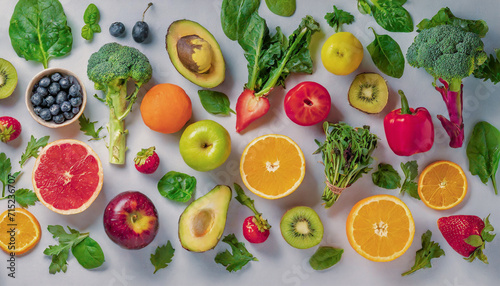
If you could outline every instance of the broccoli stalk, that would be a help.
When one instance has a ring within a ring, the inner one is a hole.
[[[414,67],[423,68],[435,78],[433,84],[436,90],[440,92],[448,110],[449,120],[441,115],[437,116],[450,138],[450,147],[454,148],[458,148],[462,146],[464,139],[464,127],[462,115],[463,105],[462,107],[463,91],[462,80],[472,74],[477,68],[485,62],[487,56],[483,49],[483,43],[478,35],[472,32],[467,32],[459,27],[448,25],[441,25],[422,30],[420,34],[416,36],[406,55],[409,64]],[[442,82],[443,86],[437,86],[436,81]]]
[[[130,47],[120,45],[116,43],[110,43],[104,45],[99,51],[91,55],[87,68],[87,74],[89,79],[93,81],[97,90],[101,90],[105,92],[105,98],[95,95],[95,97],[106,104],[109,108],[109,121],[107,125],[109,141],[108,145],[109,155],[109,162],[113,164],[125,164],[126,140],[126,136],[128,131],[125,127],[125,119],[132,109],[132,107],[137,99],[138,92],[142,85],[146,83],[151,79],[152,73],[152,69],[147,57],[138,50]],[[127,88],[127,84],[129,80],[135,81],[135,89],[129,96]]]

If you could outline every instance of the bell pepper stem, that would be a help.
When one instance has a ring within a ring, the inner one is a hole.
[[[401,99],[401,114],[412,114],[411,111],[409,107],[408,101],[405,95],[402,90],[398,90],[398,94],[400,95]]]

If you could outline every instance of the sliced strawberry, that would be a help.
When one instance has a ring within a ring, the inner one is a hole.
[[[22,129],[19,121],[12,117],[7,116],[3,116],[1,117],[0,118],[0,141],[5,142],[9,142],[17,138],[20,134]]]
[[[145,174],[149,174],[154,173],[157,169],[159,165],[160,160],[156,152],[155,153],[155,148],[154,146],[147,149],[143,149],[139,152],[138,152],[136,157],[134,159],[135,166],[138,171]]]
[[[269,236],[270,232],[269,228],[265,228],[267,227],[261,223],[259,223],[259,220],[254,216],[249,216],[244,220],[243,227],[243,234],[246,240],[252,243],[262,243],[267,240],[268,236]],[[265,221],[266,223],[267,225],[267,221]],[[259,218],[262,219],[262,217]]]
[[[238,133],[245,129],[252,122],[266,114],[270,108],[270,104],[268,98],[264,96],[260,97],[256,97],[252,90],[245,89],[239,97],[236,106],[236,130]]]
[[[496,235],[489,233],[494,230],[493,226],[489,223],[489,216],[483,221],[480,217],[469,215],[456,215],[438,219],[438,227],[443,236],[452,248],[471,262],[476,258],[477,258],[485,263],[488,263],[487,257],[483,252],[486,242],[491,242]]]

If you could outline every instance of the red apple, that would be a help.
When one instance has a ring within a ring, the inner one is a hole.
[[[103,220],[105,230],[110,239],[121,247],[128,249],[139,249],[144,247],[153,241],[157,233],[159,225],[157,211],[152,201],[145,195],[140,192],[134,191],[127,191],[119,194],[111,200],[105,208]]]

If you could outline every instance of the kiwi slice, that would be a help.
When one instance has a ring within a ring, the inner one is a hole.
[[[377,73],[363,73],[357,75],[350,86],[348,94],[348,99],[351,106],[366,113],[373,114],[381,112],[387,104],[388,100],[388,88],[385,79]]]
[[[8,61],[0,57],[0,99],[6,98],[10,96],[16,88],[18,79],[16,70],[12,64]]]
[[[283,216],[281,220],[280,227],[282,235],[286,242],[295,248],[304,249],[312,247],[320,243],[323,237],[324,230],[323,225],[317,213],[311,208],[303,206],[295,207],[287,211]]]

